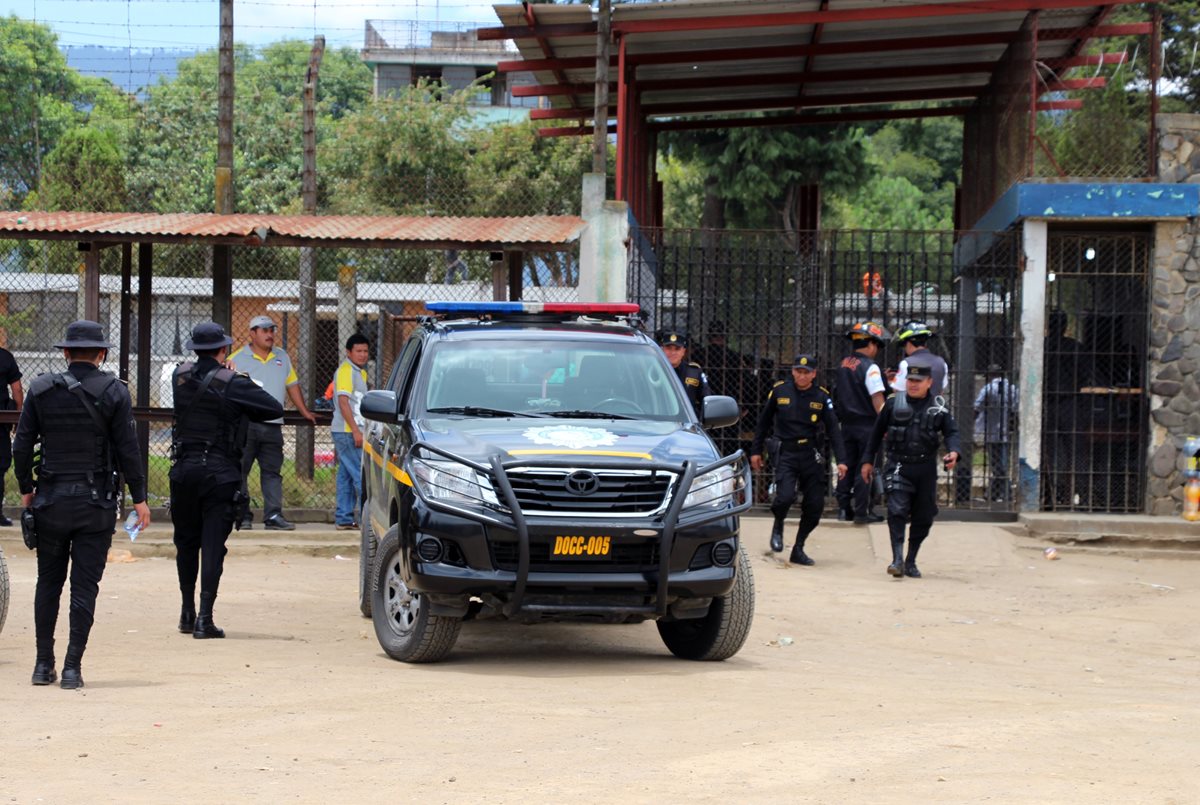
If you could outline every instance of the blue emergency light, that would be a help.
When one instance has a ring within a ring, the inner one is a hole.
[[[539,314],[612,315],[633,315],[639,312],[639,305],[635,303],[569,303],[514,301],[489,301],[485,302],[465,301],[426,301],[426,307],[431,313],[438,314],[454,313],[468,315]]]

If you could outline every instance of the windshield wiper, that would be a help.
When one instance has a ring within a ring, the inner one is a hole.
[[[591,410],[581,410],[554,411],[546,413],[549,416],[560,418],[622,419],[625,420],[636,419],[636,417],[630,415],[595,411]]]
[[[514,411],[484,407],[470,406],[448,406],[427,409],[427,413],[436,414],[460,414],[466,416],[491,417],[543,417],[545,414]]]

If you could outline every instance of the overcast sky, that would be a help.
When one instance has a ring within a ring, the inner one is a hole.
[[[58,33],[61,47],[92,45],[119,48],[207,49],[218,45],[219,0],[14,0],[0,0],[2,12],[48,24]],[[357,49],[363,46],[365,19],[433,22],[498,24],[491,3],[462,0],[404,0],[357,3],[320,0],[234,0],[235,40],[257,46],[284,39],[310,39],[317,34],[325,35],[328,47],[349,46]]]

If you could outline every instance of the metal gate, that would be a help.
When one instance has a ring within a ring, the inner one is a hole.
[[[1149,343],[1148,286],[1153,246],[1152,233],[1144,229],[1119,231],[1107,226],[1102,230],[1049,231],[1048,242],[1041,491],[1042,510],[1124,513],[1144,511],[1145,458],[1148,433],[1148,394],[1145,374]]]
[[[952,508],[1007,512],[1014,510],[1016,412],[985,403],[980,412],[979,449],[975,449],[976,402],[989,377],[1016,387],[1015,345],[1019,316],[1019,243],[1015,233],[828,231],[796,232],[642,229],[634,233],[630,253],[628,296],[642,306],[649,328],[678,327],[688,331],[691,341],[690,358],[703,366],[715,391],[738,398],[745,413],[739,426],[713,433],[724,452],[749,446],[765,397],[775,381],[788,378],[792,357],[800,351],[815,352],[823,368],[817,382],[831,387],[834,369],[851,349],[843,334],[855,320],[874,319],[893,331],[910,319],[926,321],[938,334],[930,348],[947,359],[950,369],[947,401],[958,419],[966,455],[954,477],[943,477],[939,503]],[[878,359],[883,366],[894,369],[903,355],[891,346]],[[988,417],[1004,417],[1005,429],[983,431]],[[756,482],[760,503],[770,479]]]

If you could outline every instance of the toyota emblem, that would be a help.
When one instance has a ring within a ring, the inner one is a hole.
[[[598,491],[600,484],[600,480],[595,473],[585,470],[578,470],[573,472],[566,478],[565,483],[566,488],[575,495],[582,496],[590,495]]]

